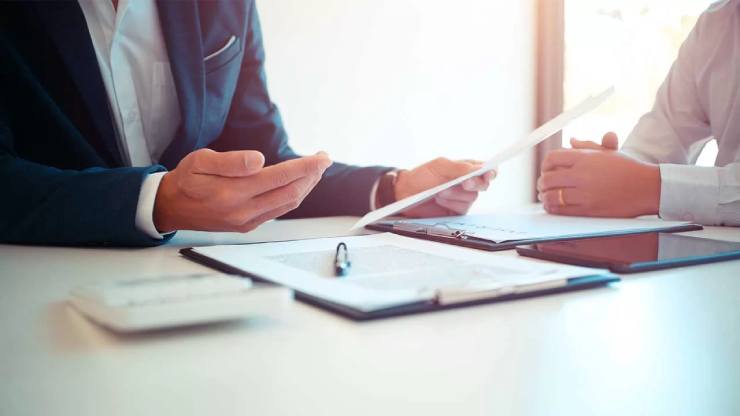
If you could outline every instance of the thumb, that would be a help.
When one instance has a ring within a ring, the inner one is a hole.
[[[256,173],[264,167],[265,158],[261,152],[248,150],[223,152],[216,152],[210,149],[201,149],[192,153],[193,160],[192,169],[193,173],[205,174],[228,177],[239,177],[248,176]]]
[[[619,144],[617,135],[613,132],[608,132],[603,136],[602,141],[602,146],[607,149],[610,150],[617,150]]]
[[[575,138],[571,138],[570,141],[571,147],[574,149],[584,149],[599,150],[603,150],[602,145],[589,140],[579,140]]]

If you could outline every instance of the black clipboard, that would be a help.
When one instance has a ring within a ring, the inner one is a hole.
[[[368,312],[356,309],[297,291],[295,291],[295,298],[304,302],[338,314],[356,321],[367,321],[421,313],[432,312],[506,301],[580,290],[604,286],[620,280],[619,276],[609,273],[567,279],[567,285],[558,287],[526,292],[448,304],[440,304],[433,300],[411,303]],[[180,254],[189,259],[205,266],[227,273],[251,278],[259,282],[272,283],[255,275],[197,252],[190,248],[180,249]]]
[[[390,219],[370,224],[365,227],[370,230],[388,232],[409,237],[489,251],[498,251],[514,249],[518,246],[538,243],[601,237],[617,236],[655,232],[663,232],[670,233],[703,230],[702,226],[698,224],[688,224],[646,229],[628,229],[608,232],[581,234],[569,234],[552,237],[529,239],[510,240],[501,242],[496,242],[480,238],[449,228],[442,229],[415,224],[407,219],[399,220]]]

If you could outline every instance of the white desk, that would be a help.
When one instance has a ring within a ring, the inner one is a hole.
[[[276,306],[271,318],[222,325],[121,337],[91,324],[63,302],[69,289],[78,284],[150,274],[199,271],[204,268],[177,255],[177,248],[190,245],[342,234],[354,218],[270,222],[248,236],[181,232],[168,246],[149,249],[94,249],[0,246],[0,415],[371,415],[511,415],[515,414],[684,415],[740,415],[740,261],[635,275],[612,287],[359,324],[295,301]],[[709,229],[697,234],[740,240],[740,229]],[[509,251],[490,255],[516,255]]]

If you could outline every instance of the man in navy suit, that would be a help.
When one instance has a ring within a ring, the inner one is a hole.
[[[133,0],[81,0],[66,2],[0,4],[0,179],[5,197],[0,207],[0,241],[13,243],[70,244],[155,245],[167,241],[177,229],[248,232],[263,222],[279,217],[303,217],[333,215],[358,215],[476,169],[479,164],[438,159],[408,171],[379,166],[358,167],[332,162],[324,152],[301,158],[290,149],[280,116],[266,89],[261,31],[254,0],[216,2]],[[480,191],[487,188],[491,175],[469,180],[404,213],[410,216],[439,216],[466,212]]]

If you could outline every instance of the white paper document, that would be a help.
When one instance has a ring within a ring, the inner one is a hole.
[[[198,253],[266,280],[286,286],[308,295],[365,312],[369,312],[421,301],[436,300],[440,303],[452,303],[530,290],[566,286],[569,278],[603,274],[604,270],[541,262],[529,259],[507,256],[415,239],[388,233],[371,235],[329,238],[258,244],[203,247],[192,249]],[[339,241],[347,245],[351,267],[348,275],[340,278],[334,276],[334,254]]]
[[[394,225],[408,230],[419,229],[434,229],[439,235],[445,230],[498,243],[510,241],[516,241],[537,239],[570,238],[589,235],[596,235],[620,233],[622,234],[684,226],[692,223],[683,221],[668,221],[652,217],[629,219],[562,216],[551,215],[542,211],[531,213],[511,213],[489,214],[446,217],[406,220],[397,221]]]
[[[437,194],[470,178],[481,175],[496,168],[500,164],[519,154],[523,151],[536,145],[556,133],[576,119],[599,106],[614,93],[614,88],[610,87],[599,94],[588,98],[568,111],[562,113],[538,128],[523,139],[515,142],[485,162],[480,169],[430,189],[395,202],[384,207],[370,212],[358,221],[351,229],[357,229],[384,218],[395,214],[428,200]]]

